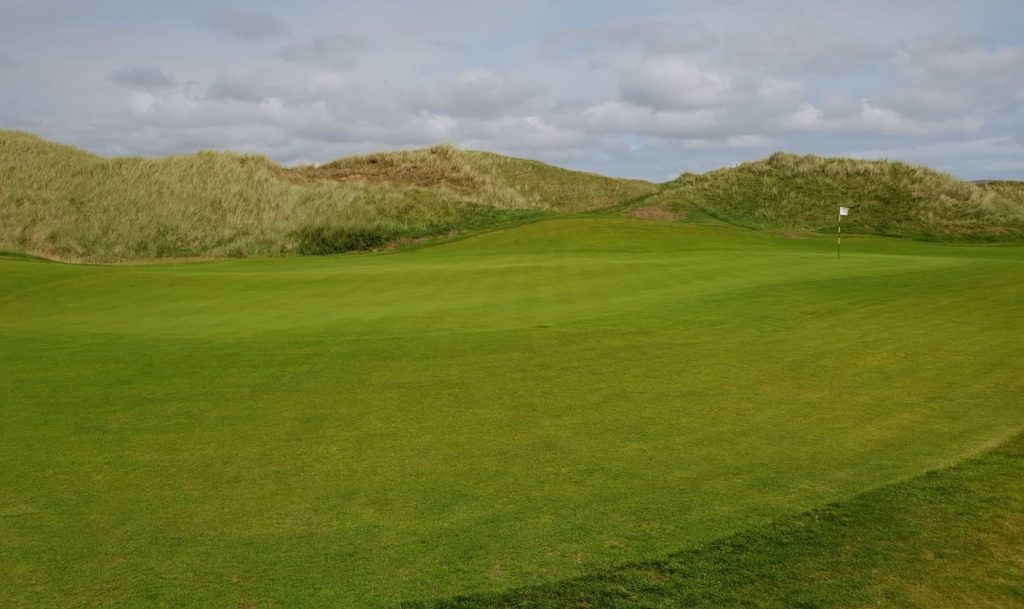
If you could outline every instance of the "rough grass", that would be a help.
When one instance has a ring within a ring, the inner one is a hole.
[[[618,218],[576,218],[538,222],[430,247],[350,256],[226,260],[186,265],[71,265],[0,258],[0,541],[0,608],[171,607],[379,607],[407,601],[565,581],[625,564],[643,564],[963,460],[1007,438],[1022,426],[1024,247],[951,246],[869,237],[852,237],[838,262],[831,238],[782,239],[744,230]],[[942,551],[973,555],[978,547],[941,544]],[[784,551],[801,552],[799,536]]]
[[[843,220],[844,231],[925,238],[960,239],[1007,239],[1024,237],[1024,190],[1010,183],[973,184],[960,181],[927,168],[900,162],[859,160],[776,153],[768,158],[702,174],[683,174],[661,194],[650,199],[648,203],[695,217],[705,216],[748,228],[772,228],[834,231],[839,205],[851,207],[851,215]]]
[[[343,158],[323,165],[298,168],[297,173],[309,177],[354,183],[377,184],[382,183],[402,187],[446,188],[465,196],[478,197],[503,207],[520,208],[539,208],[563,211],[583,211],[612,206],[655,191],[656,185],[640,180],[616,179],[589,173],[567,170],[536,161],[514,158],[478,151],[462,151],[450,145],[440,145],[418,150],[379,153]]]
[[[296,251],[325,253],[325,247],[380,245],[394,239],[442,234],[511,220],[614,203],[654,188],[650,183],[612,179],[552,168],[542,164],[459,151],[447,146],[339,160],[320,167],[283,168],[261,156],[206,152],[156,159],[99,157],[70,147],[47,142],[27,133],[0,131],[0,248],[67,260],[109,261],[181,257],[213,257],[276,254]]]

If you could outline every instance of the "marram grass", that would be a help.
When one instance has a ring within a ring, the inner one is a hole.
[[[686,216],[707,216],[736,225],[750,228],[798,229],[835,232],[838,206],[849,206],[852,212],[843,221],[845,231],[933,239],[1018,240],[1024,237],[1024,183],[1000,182],[981,184],[963,182],[930,169],[901,162],[861,160],[777,153],[765,159],[700,174],[684,173],[660,194],[649,199],[645,204],[658,205]]]
[[[206,152],[158,159],[103,158],[19,132],[0,131],[0,249],[71,261],[119,261],[198,257],[210,258],[299,253],[330,253],[384,246],[413,239],[498,227],[513,222],[599,210],[607,214],[642,205],[664,208],[685,220],[712,219],[750,228],[832,231],[838,205],[852,207],[846,231],[943,240],[1017,240],[1024,236],[1024,185],[1008,182],[973,184],[906,163],[777,154],[763,160],[700,175],[686,174],[664,186],[567,170],[541,163],[441,145],[423,149],[347,157],[318,166],[283,168],[261,156]]]
[[[206,152],[155,159],[99,157],[70,147],[49,143],[27,133],[0,131],[0,248],[71,261],[115,261],[181,257],[230,257],[304,252],[344,251],[345,244],[370,242],[375,244],[494,225],[502,222],[611,205],[653,191],[654,185],[642,181],[614,179],[555,168],[538,163],[457,150],[447,145],[413,151],[344,159],[321,167],[282,168],[261,156]],[[352,172],[361,164],[392,169],[387,175]],[[422,176],[438,176],[437,180],[425,181]]]

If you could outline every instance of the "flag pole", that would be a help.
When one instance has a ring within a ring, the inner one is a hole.
[[[837,260],[841,259],[840,258],[841,252],[841,222],[843,216],[848,215],[849,211],[849,207],[839,206],[839,214],[837,226]]]

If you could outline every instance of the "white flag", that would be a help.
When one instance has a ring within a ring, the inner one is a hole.
[[[841,207],[843,206],[839,207],[839,215],[842,216],[847,216],[849,212],[849,208],[847,207]]]

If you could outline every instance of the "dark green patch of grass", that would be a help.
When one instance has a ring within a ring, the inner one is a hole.
[[[735,535],[701,548],[672,555],[664,559],[615,568],[591,576],[497,594],[481,594],[436,601],[403,604],[408,609],[561,609],[569,607],[606,608],[822,608],[850,607],[1011,608],[1024,606],[1024,454],[1024,435],[1019,435],[1005,444],[968,462],[893,485]]]

